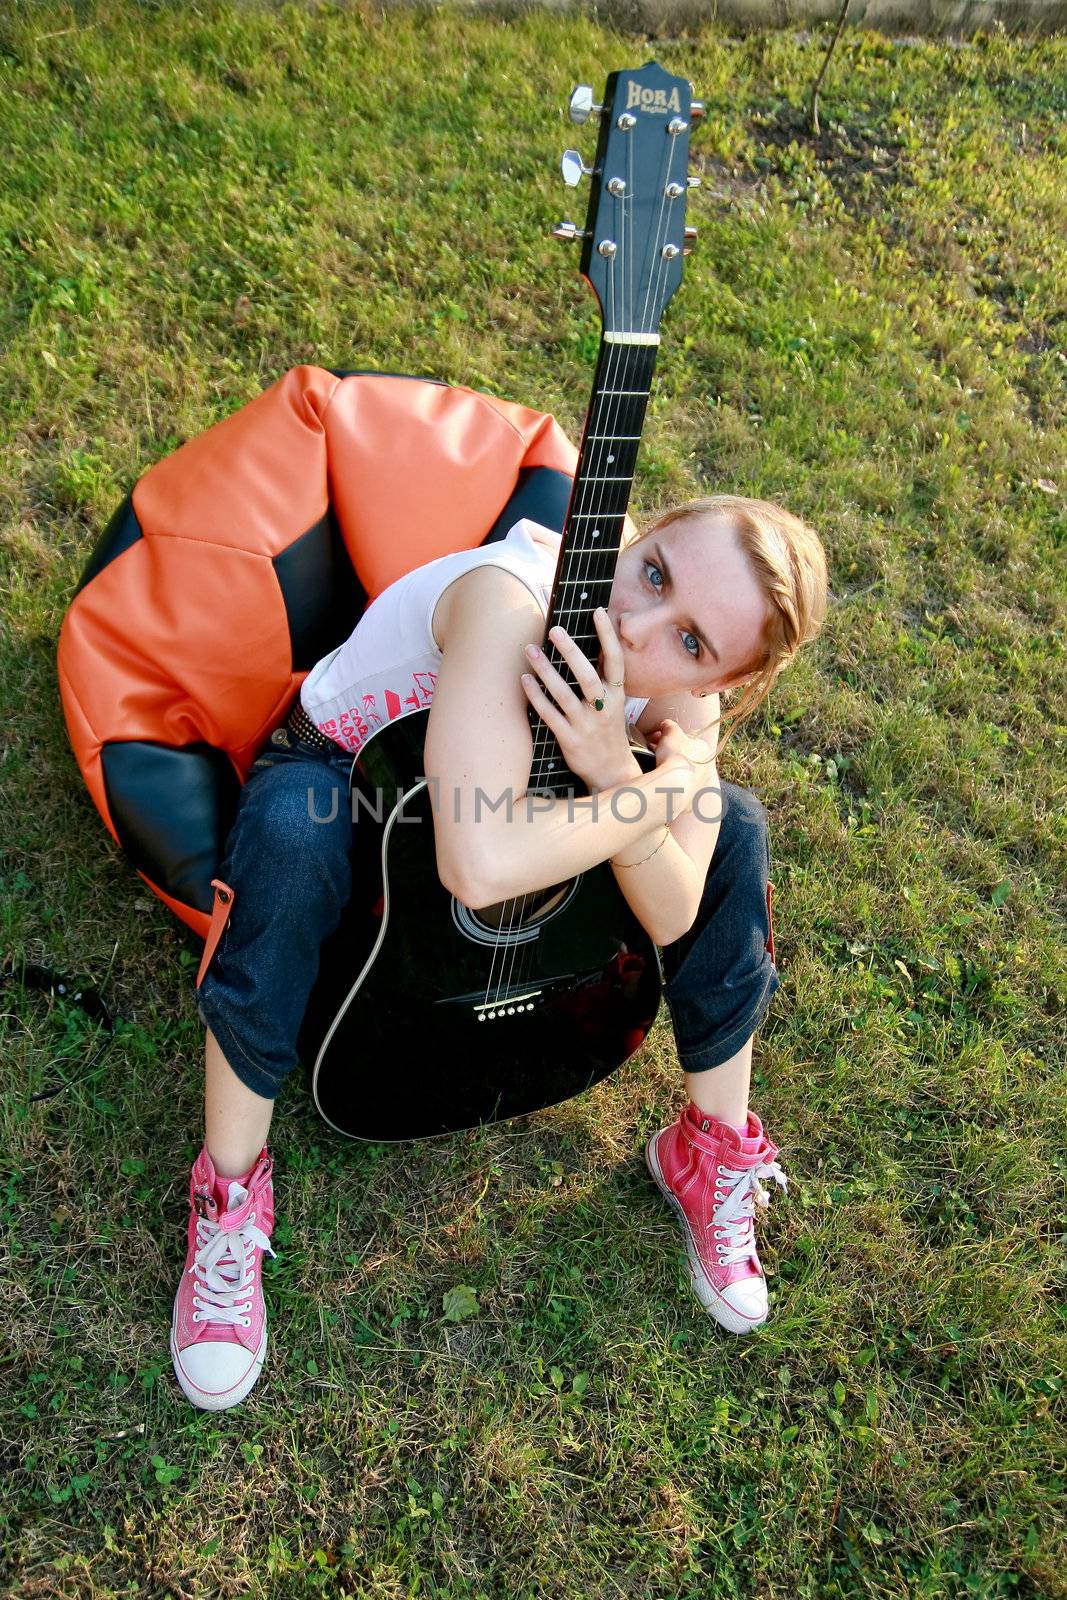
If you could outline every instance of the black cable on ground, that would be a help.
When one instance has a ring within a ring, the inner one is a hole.
[[[89,1060],[73,1078],[54,1087],[40,1090],[29,1096],[32,1103],[54,1098],[75,1083],[85,1078],[90,1070],[113,1043],[116,1020],[99,990],[90,985],[82,985],[77,980],[38,963],[14,962],[0,974],[0,988],[18,984],[22,989],[43,992],[53,999],[59,999],[82,1010],[88,1018],[103,1025],[106,1036]]]

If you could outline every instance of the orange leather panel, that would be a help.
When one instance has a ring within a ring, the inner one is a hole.
[[[77,700],[85,723],[103,740],[152,739],[175,747],[203,741],[230,752],[244,778],[247,754],[269,730],[280,700],[302,675],[292,675],[288,629],[282,597],[269,559],[182,539],[145,537],[108,566],[83,590],[65,618],[60,641],[60,670],[77,684]],[[76,751],[81,751],[76,729],[69,728]]]
[[[232,909],[235,891],[222,880],[217,878],[211,880],[215,895],[212,915],[204,949],[196,980],[196,987],[199,988],[207,971]]]
[[[321,416],[340,380],[321,369],[305,365],[291,370],[241,409],[193,439],[150,469],[134,488],[133,505],[143,529],[157,536],[172,536],[273,557],[321,518],[327,507],[327,456]]]
[[[324,415],[332,497],[349,554],[367,594],[372,599],[397,578],[432,559],[477,545],[491,526],[503,500],[502,485],[510,489],[522,466],[549,465],[573,475],[578,454],[551,417],[467,389],[414,384],[404,380],[369,377],[340,385]]]

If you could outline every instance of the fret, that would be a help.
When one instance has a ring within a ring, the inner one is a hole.
[[[607,528],[599,527],[585,531],[584,536],[589,538],[598,540],[598,548],[606,548],[599,544],[600,537],[614,532],[621,532],[620,526],[611,527],[610,524],[622,525],[629,494],[615,496],[618,502],[614,510],[610,507],[602,505],[598,512],[574,512],[568,520],[580,520],[609,524]],[[587,499],[594,499],[592,495]]]
[[[586,436],[586,442],[600,442],[605,441],[613,443],[630,442],[640,441],[641,435],[621,435],[613,434],[601,435],[591,434]]]
[[[573,557],[586,556],[594,556],[600,554],[617,554],[623,547],[617,546],[583,545],[577,542],[568,542],[564,548],[564,556],[565,562]]]
[[[557,589],[574,589],[575,584],[585,584],[585,587],[592,587],[596,584],[607,584],[614,581],[614,573],[606,578],[560,578],[557,582]]]
[[[597,482],[621,482],[632,483],[632,475],[585,475],[579,474],[579,481],[580,485]]]
[[[597,392],[594,398],[594,403],[602,398],[626,396],[649,396],[650,390],[646,388],[641,389],[623,390],[616,390],[602,389]]]

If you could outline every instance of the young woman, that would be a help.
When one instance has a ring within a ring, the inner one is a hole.
[[[438,784],[434,824],[438,871],[443,886],[475,909],[534,891],[611,860],[620,890],[662,953],[666,992],[687,1098],[677,1122],[653,1135],[645,1152],[650,1172],[682,1225],[696,1294],[719,1325],[741,1334],[767,1319],[767,1291],[753,1236],[754,1205],[768,1203],[759,1177],[787,1183],[759,1119],[748,1107],[753,1036],[775,990],[765,810],[748,792],[718,780],[716,758],[731,728],[763,701],[779,673],[822,626],[828,581],[818,535],[789,513],[767,502],[720,495],[680,506],[639,536],[628,521],[607,608],[595,617],[602,648],[594,664],[563,634],[552,635],[582,694],[574,694],[540,651],[560,536],[524,520],[501,541],[430,562],[394,583],[368,607],[349,640],[313,668],[285,725],[273,733],[245,783],[220,875],[235,891],[230,919],[197,993],[206,1039],[205,1144],[192,1169],[186,1262],[175,1300],[170,1347],[179,1384],[194,1406],[220,1410],[243,1400],[259,1376],[267,1343],[260,1267],[274,1224],[272,1165],[266,1145],[275,1096],[296,1061],[296,1039],[326,936],[334,930],[351,891],[352,813],[347,801],[348,770],[383,693],[416,682],[432,701],[424,750],[426,776]],[[473,793],[524,795],[532,764],[531,704],[556,737],[571,770],[603,796],[597,807],[502,807],[474,820]],[[643,774],[630,744],[654,749],[656,769]],[[739,698],[720,722],[719,695],[729,690]]]

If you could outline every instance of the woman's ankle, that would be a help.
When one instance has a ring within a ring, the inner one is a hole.
[[[752,1059],[752,1041],[750,1037],[738,1052],[727,1060],[712,1068],[696,1072],[683,1072],[685,1090],[689,1100],[705,1117],[724,1122],[742,1133],[747,1125]]]
[[[743,1136],[747,1132],[748,1124],[748,1114],[747,1110],[739,1121],[733,1121],[733,1115],[727,1116],[701,1108],[696,1103],[691,1101],[689,1108],[690,1119],[698,1124],[705,1120],[715,1123],[720,1123],[731,1128]]]
[[[216,1153],[206,1141],[204,1146],[218,1179],[228,1181],[236,1181],[246,1184],[253,1172],[266,1146],[260,1146],[250,1158],[246,1147],[221,1145]]]

